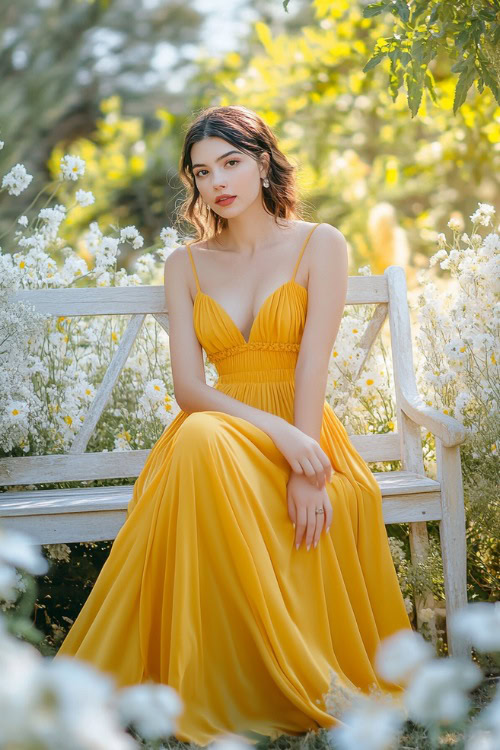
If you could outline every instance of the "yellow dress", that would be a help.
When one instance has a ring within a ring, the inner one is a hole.
[[[372,686],[400,697],[401,687],[381,681],[373,667],[378,642],[401,628],[411,628],[390,551],[381,506],[381,491],[370,469],[352,445],[345,429],[325,400],[320,443],[336,471],[326,488],[334,511],[329,535],[323,532],[318,546],[307,551],[304,542],[297,551],[285,495],[291,467],[268,435],[248,421],[219,411],[179,412],[152,449],[136,481],[125,519],[90,595],[56,655],[76,656],[113,675],[119,687],[144,682],[166,683],[176,689],[185,707],[177,720],[175,737],[204,746],[224,733],[277,738],[282,733],[295,734],[343,723],[325,709],[332,668],[343,682],[368,693]],[[292,278],[267,297],[253,322],[248,343],[222,306],[201,290],[190,247],[188,251],[197,285],[193,314],[195,334],[219,373],[215,388],[247,404],[277,414],[293,424],[294,370],[306,317],[307,289],[295,281],[295,275],[314,225],[298,256]]]

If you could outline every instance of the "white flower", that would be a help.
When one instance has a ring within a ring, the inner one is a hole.
[[[5,529],[0,526],[0,561],[28,572],[34,575],[45,574],[48,570],[48,564],[45,558],[41,555],[39,546],[28,536],[22,533],[11,530]]]
[[[159,379],[151,379],[146,385],[145,389],[145,393],[148,398],[150,402],[155,403],[161,401],[165,398],[166,392],[165,384]]]
[[[184,705],[179,695],[172,686],[157,684],[141,684],[126,687],[118,691],[115,700],[119,715],[124,727],[132,723],[141,736],[148,741],[170,736],[175,729],[175,717],[182,712]]]
[[[168,256],[173,252],[174,248],[163,247],[159,247],[156,252],[161,261],[165,261]]]
[[[18,218],[18,223],[21,225],[26,227],[28,224],[28,217],[24,215],[23,215]]]
[[[75,197],[80,206],[85,207],[90,205],[95,202],[95,197],[91,191],[78,190],[75,195]]]
[[[16,571],[13,567],[3,564],[0,560],[0,600],[4,600],[7,602],[15,601],[18,596],[17,586],[18,580],[18,576]]]
[[[435,616],[434,610],[431,608],[424,608],[419,611],[419,616],[421,621],[425,623],[427,623],[431,621]]]
[[[55,226],[58,228],[60,224],[65,217],[66,213],[66,207],[62,204],[54,205],[56,206],[41,209],[39,212],[38,217],[42,220],[46,222],[51,226]]]
[[[100,235],[98,244],[97,245],[95,253],[95,271],[105,270],[106,268],[115,264],[117,256],[119,252],[119,239]]]
[[[450,628],[455,634],[466,642],[472,644],[479,652],[493,652],[500,651],[500,600],[494,603],[484,602],[471,603],[452,614],[450,622]]]
[[[96,282],[96,286],[103,287],[109,287],[111,284],[111,277],[109,272],[107,271],[101,271],[97,277]]]
[[[479,730],[474,727],[472,732],[467,737],[465,748],[465,750],[498,750],[500,747],[500,743],[498,735],[494,737],[493,733],[487,730]]]
[[[59,177],[63,176],[63,179],[76,181],[79,177],[84,175],[86,162],[78,156],[74,156],[67,154],[61,158],[60,164],[61,170]]]
[[[4,147],[5,143],[4,141],[0,141],[0,149],[1,151]]]
[[[9,195],[18,195],[27,188],[33,179],[32,175],[28,174],[23,164],[18,163],[3,177],[2,184],[2,188],[7,188]]]
[[[444,249],[441,249],[431,257],[429,261],[429,265],[432,267],[433,266],[438,262],[448,257],[448,255],[447,250],[443,248]]]
[[[151,253],[144,253],[143,255],[139,256],[136,260],[135,266],[138,273],[148,274],[148,273],[152,274],[155,272],[157,261],[156,257]]]
[[[410,616],[413,612],[413,603],[410,597],[406,596],[404,599],[405,609]]]
[[[399,736],[405,721],[405,713],[397,705],[360,695],[355,701],[352,707],[342,714],[342,725],[329,730],[328,734],[333,739],[334,747],[340,750],[352,750],[356,748],[367,750],[386,750],[389,746],[393,747],[393,743]]]
[[[433,656],[434,651],[431,645],[418,633],[409,629],[403,629],[382,641],[378,646],[375,659],[376,668],[379,675],[387,681],[398,684],[407,682],[414,673]]]
[[[448,223],[448,227],[454,231],[460,231],[460,230],[462,226],[461,222],[456,218],[451,218]]]
[[[452,724],[464,718],[467,714],[470,702],[466,692],[474,688],[481,682],[483,675],[481,669],[473,662],[463,659],[448,657],[446,658],[434,659],[422,665],[418,671],[413,677],[403,696],[405,704],[408,710],[409,718],[415,722],[423,724],[436,723]]]
[[[479,223],[482,225],[486,226],[490,224],[492,218],[495,213],[495,209],[492,205],[484,203],[478,203],[479,207],[474,214],[471,215],[470,218],[473,223]]]
[[[360,267],[358,269],[358,274],[364,276],[370,276],[371,274],[371,269],[369,265],[364,265],[366,266]]]
[[[498,684],[491,702],[485,706],[476,718],[474,723],[471,728],[472,732],[467,738],[466,750],[497,750],[500,745],[500,688]]]
[[[489,233],[483,240],[482,247],[481,249],[482,253],[488,257],[492,257],[494,253],[500,251],[500,235],[496,233]]]
[[[177,232],[174,228],[170,227],[163,227],[160,233],[160,237],[162,241],[166,247],[173,247],[178,241],[178,237]]]
[[[143,246],[144,242],[143,237],[139,233],[135,226],[131,225],[122,229],[120,233],[120,242],[127,242],[131,243],[134,249],[138,249]]]
[[[444,246],[446,243],[446,237],[444,233],[439,233],[437,237],[437,241],[440,247],[444,247]]]

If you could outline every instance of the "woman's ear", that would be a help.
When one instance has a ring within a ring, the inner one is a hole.
[[[259,169],[261,178],[265,178],[268,174],[270,162],[270,157],[268,153],[264,152],[260,157],[260,165]]]

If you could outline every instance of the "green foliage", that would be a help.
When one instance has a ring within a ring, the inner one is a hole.
[[[487,85],[500,105],[500,57],[498,46],[500,39],[500,12],[497,4],[485,0],[463,0],[459,3],[451,3],[446,0],[419,0],[414,2],[403,0],[382,0],[365,6],[363,12],[364,18],[372,18],[386,12],[392,13],[396,20],[398,32],[389,37],[378,39],[372,56],[363,69],[365,73],[372,69],[386,57],[390,60],[389,78],[391,95],[394,101],[404,81],[406,87],[408,104],[413,118],[420,109],[424,87],[428,90],[432,100],[436,101],[435,81],[428,65],[439,55],[445,55],[457,60],[450,71],[460,74],[456,85],[453,107],[454,114],[464,104],[468,92],[475,80],[480,93]]]
[[[336,225],[347,237],[351,247],[351,273],[356,273],[359,266],[368,263],[374,274],[394,262],[407,268],[410,287],[412,283],[411,266],[423,265],[431,244],[452,213],[463,218],[471,213],[479,200],[490,200],[499,189],[500,153],[493,147],[500,139],[500,109],[490,89],[469,91],[468,99],[454,115],[453,109],[456,78],[448,58],[442,55],[432,61],[428,72],[434,76],[434,100],[426,87],[417,117],[409,119],[407,101],[402,90],[395,101],[385,83],[390,61],[385,60],[368,75],[361,70],[375,44],[387,31],[385,17],[365,19],[356,4],[315,0],[316,21],[303,25],[300,34],[274,33],[270,25],[256,21],[246,55],[233,52],[218,60],[202,59],[195,84],[205,92],[198,106],[239,103],[256,110],[277,133],[282,148],[298,167],[298,179],[306,215],[314,205],[315,218]],[[378,209],[388,207],[383,216]]]

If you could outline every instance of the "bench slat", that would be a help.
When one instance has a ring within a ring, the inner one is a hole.
[[[148,285],[146,286],[66,288],[17,290],[8,296],[9,303],[21,301],[34,306],[40,312],[60,316],[139,314],[168,313],[163,285]],[[368,277],[349,276],[346,304],[374,304],[389,301],[387,279],[384,275],[376,275]]]
[[[25,492],[7,492],[0,495],[0,522],[3,527],[23,531],[31,536],[37,543],[46,544],[81,541],[96,541],[114,539],[125,520],[127,507],[132,497],[133,485],[112,487],[78,488],[63,490],[40,490]],[[441,520],[440,484],[430,478],[408,472],[374,472],[382,492],[382,509],[385,523],[393,523],[435,520]]]
[[[138,477],[152,449],[142,450],[99,452],[90,452],[78,454],[55,454],[39,456],[11,457],[0,458],[0,486],[9,485],[14,486],[21,485],[51,483],[69,481],[80,481]],[[366,462],[400,460],[400,444],[398,432],[377,435],[351,435],[350,440]]]

